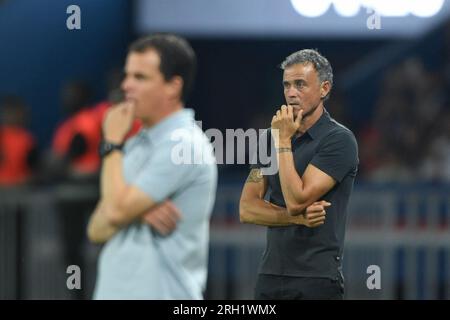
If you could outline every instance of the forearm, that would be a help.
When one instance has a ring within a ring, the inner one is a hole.
[[[120,229],[120,228],[110,223],[105,214],[104,207],[100,201],[90,219],[88,226],[87,232],[89,240],[94,243],[105,243],[117,233]]]
[[[106,206],[112,210],[116,211],[120,210],[120,201],[122,195],[123,197],[126,187],[123,171],[123,157],[121,152],[112,152],[111,154],[104,158],[103,163],[101,174],[100,183],[100,189],[102,200],[105,206]]]
[[[267,226],[286,226],[298,224],[302,224],[303,220],[303,216],[290,216],[287,212],[286,208],[280,207],[262,199],[254,199],[250,200],[242,200],[240,204],[240,219],[242,223],[247,223],[260,225]]]
[[[305,209],[308,201],[304,186],[304,182],[297,172],[294,163],[293,155],[292,151],[283,152],[283,150],[291,150],[291,145],[287,143],[280,143],[280,151],[277,151],[279,167],[279,176],[283,197],[290,214],[298,215]]]

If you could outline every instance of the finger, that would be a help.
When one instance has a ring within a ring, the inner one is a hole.
[[[169,228],[175,227],[178,220],[177,214],[176,212],[172,212],[168,207],[162,204],[152,209],[145,214],[144,214],[143,218],[146,223],[152,224],[156,222],[159,224],[163,224],[165,226]]]
[[[152,220],[163,224],[168,227],[170,227],[176,224],[176,222],[172,214],[169,213],[169,209],[167,207],[162,204],[161,204],[155,208],[150,210],[148,214],[151,216]]]
[[[331,205],[331,203],[324,200],[320,200],[322,201],[317,201],[312,204],[311,206],[315,206],[320,205],[326,207],[332,206]]]
[[[127,111],[130,115],[134,115],[135,109],[135,103],[131,101],[128,101],[126,107]]]
[[[162,235],[166,235],[169,234],[170,230],[169,228],[168,228],[163,224],[158,221],[155,221],[152,225],[152,226],[156,231]]]
[[[105,121],[108,117],[109,119],[116,111],[118,107],[112,107],[108,110],[107,111],[105,117]]]
[[[309,220],[313,220],[319,218],[325,218],[326,214],[325,211],[320,212],[314,213],[313,213],[307,216],[306,218]]]
[[[318,217],[322,217],[326,215],[326,213],[323,209],[323,211],[311,213],[308,213],[306,217],[309,220],[314,219]]]
[[[324,210],[324,208],[322,204],[315,204],[317,205],[312,205],[307,208],[306,213],[319,212]]]
[[[272,123],[275,122],[275,121],[277,117],[275,114],[272,119]]]
[[[149,225],[159,233],[163,235],[164,235],[168,234],[169,230],[166,226],[157,219],[156,216],[154,216],[150,214],[146,214],[143,218],[144,222]]]
[[[166,201],[165,205],[166,205],[169,210],[178,221],[180,219],[182,215],[180,210],[170,201]]]
[[[281,108],[281,115],[283,116],[287,116],[287,107],[286,105],[282,105]]]
[[[317,227],[322,225],[326,222],[322,221],[314,224],[311,224],[311,227]]]
[[[289,119],[293,119],[293,107],[290,105],[288,105],[287,110],[287,115]]]
[[[128,104],[125,104],[122,111],[124,116],[130,117],[134,114],[134,110],[132,105],[130,103],[126,103]]]
[[[324,222],[325,221],[325,217],[318,217],[320,218],[313,219],[309,221],[311,225],[312,224],[317,224],[321,222]]]
[[[299,125],[300,125],[303,117],[303,109],[300,109],[295,120],[295,122]]]
[[[153,224],[153,218],[151,214],[145,214],[142,218],[142,219],[145,223],[152,224]]]
[[[171,231],[171,230],[175,229],[176,225],[176,223],[171,220],[168,216],[159,215],[155,217],[155,218],[158,223],[159,224],[165,227],[166,229]]]
[[[128,102],[123,102],[119,104],[114,108],[117,110],[121,110],[122,113],[128,106]]]
[[[177,220],[175,216],[170,210],[167,206],[161,206],[158,211],[157,214],[157,218],[161,221],[168,227],[175,227],[177,222]]]
[[[165,207],[163,212],[161,213],[164,215],[164,219],[166,219],[169,223],[174,225],[174,227],[179,219],[177,217],[177,213],[166,207]]]
[[[281,112],[279,109],[276,113],[276,117],[279,118],[281,116]]]

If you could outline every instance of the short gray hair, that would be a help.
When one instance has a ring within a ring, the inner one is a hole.
[[[316,50],[312,49],[305,49],[295,52],[290,55],[281,63],[280,67],[284,70],[289,67],[296,64],[302,64],[311,63],[314,67],[318,74],[318,77],[321,83],[327,80],[330,84],[331,88],[333,87],[333,71],[331,65],[327,59],[323,56]],[[330,91],[322,100],[328,100],[331,90]]]

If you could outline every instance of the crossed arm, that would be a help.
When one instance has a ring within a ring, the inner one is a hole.
[[[123,171],[123,154],[117,151],[113,151],[103,159],[100,184],[101,194],[101,198],[96,208],[91,217],[87,231],[89,239],[93,242],[102,243],[107,241],[122,228],[139,219],[148,224],[161,234],[165,235],[171,232],[175,228],[177,220],[181,219],[181,213],[167,200],[157,204],[150,196],[137,187],[126,183]],[[134,117],[134,111],[135,105],[129,102],[125,102],[114,107],[109,110],[103,122],[103,134],[106,140],[120,145],[124,140],[131,127]]]
[[[138,188],[131,185],[127,185],[125,181],[122,167],[123,159],[122,153],[114,151],[104,159],[102,168],[100,185],[101,189],[101,198],[89,222],[87,233],[90,240],[96,243],[102,243],[107,241],[119,230],[142,216],[157,204],[146,194]]]
[[[243,189],[240,201],[240,222],[255,224],[266,226],[277,226],[304,225],[310,227],[315,227],[323,224],[325,217],[325,208],[329,203],[322,201],[312,203],[302,215],[291,216],[285,208],[277,206],[265,200],[264,197],[267,191],[267,177],[261,175],[261,169],[252,169],[248,177]]]
[[[319,226],[324,223],[325,215],[325,207],[330,205],[324,201],[316,201],[334,186],[335,182],[332,178],[310,164],[301,179],[294,168],[292,153],[279,154],[280,169],[279,173],[282,191],[288,209],[280,207],[264,200],[267,189],[267,178],[261,175],[261,169],[252,169],[244,187],[240,201],[240,222],[271,226],[284,226],[296,224],[301,224],[311,227]],[[97,243],[103,243],[107,241],[122,228],[137,219],[144,217],[150,210],[155,208],[156,204],[150,197],[138,188],[125,183],[122,166],[122,154],[118,152],[112,152],[104,161],[101,176],[101,199],[91,217],[88,227],[88,236],[91,241]],[[147,215],[146,222],[150,224],[153,222],[164,230],[170,231],[174,226],[178,217],[172,213],[163,215],[162,217]],[[166,213],[171,210],[166,208]]]
[[[299,176],[295,168],[292,152],[278,152],[279,170],[279,175],[282,192],[289,215],[297,216],[304,213],[307,207],[322,197],[333,188],[336,182],[333,178],[310,163],[306,169],[302,177]]]

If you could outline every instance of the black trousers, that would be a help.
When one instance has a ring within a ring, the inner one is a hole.
[[[337,280],[326,278],[297,277],[259,274],[258,277],[255,289],[255,299],[260,300],[299,300],[303,299],[308,300],[342,300],[344,297],[344,289],[343,280],[340,276]]]

